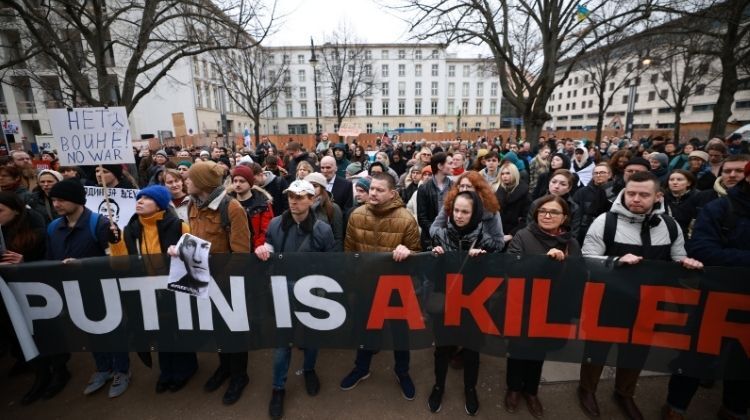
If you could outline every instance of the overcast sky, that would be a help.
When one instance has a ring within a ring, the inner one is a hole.
[[[277,31],[267,40],[266,44],[275,46],[290,45],[309,45],[310,37],[314,37],[316,44],[322,44],[325,34],[332,32],[343,21],[356,32],[357,37],[369,43],[414,42],[409,32],[409,25],[398,17],[395,12],[377,4],[374,0],[278,0],[277,7],[283,22]],[[449,50],[457,52],[463,57],[472,56],[481,50],[471,46],[451,46]]]

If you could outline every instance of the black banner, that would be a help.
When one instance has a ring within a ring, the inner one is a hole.
[[[570,259],[563,264],[542,256],[483,255],[472,259],[461,253],[436,257],[425,252],[396,264],[390,254],[274,254],[268,262],[260,262],[254,255],[212,255],[210,265],[214,281],[209,288],[209,300],[167,290],[168,256],[81,259],[70,264],[47,262],[0,267],[0,291],[27,358],[66,351],[240,351],[289,345],[325,348],[418,349],[438,345],[460,345],[496,356],[576,362],[582,361],[715,378],[750,379],[750,284],[744,269],[715,267],[693,272],[674,263],[645,261],[637,265],[614,267],[610,259]]]

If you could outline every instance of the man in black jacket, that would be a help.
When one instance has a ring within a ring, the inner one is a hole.
[[[610,167],[606,162],[602,162],[594,166],[592,179],[587,186],[579,189],[572,198],[581,208],[583,213],[577,239],[578,243],[582,244],[591,223],[601,214],[610,210],[611,203],[608,199],[607,189],[611,192],[612,186],[610,181],[612,174]]]
[[[347,180],[344,178],[337,176],[337,164],[335,158],[330,156],[326,156],[321,159],[320,168],[321,172],[326,179],[327,183],[326,189],[332,196],[334,202],[339,205],[343,213],[346,213],[353,205],[353,187],[351,181]]]
[[[449,177],[453,174],[452,157],[443,152],[440,152],[433,155],[430,161],[433,177],[429,180],[420,185],[417,191],[417,217],[421,232],[421,245],[423,249],[428,249],[431,244],[431,239],[429,233],[430,227],[439,213],[440,208],[443,204],[445,195],[452,185],[452,181]]]

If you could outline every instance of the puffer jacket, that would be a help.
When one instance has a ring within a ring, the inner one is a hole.
[[[665,212],[662,203],[658,202],[649,214],[634,214],[624,206],[624,192],[620,192],[610,211],[618,216],[618,223],[614,238],[615,244],[609,244],[610,246],[617,245],[628,247],[644,247],[641,236],[644,224],[648,225],[649,236],[652,248],[669,247],[668,254],[673,261],[680,261],[686,257],[685,242],[681,229],[677,229],[678,236],[672,243],[667,225],[663,220],[654,220],[663,216]],[[584,256],[607,256],[608,245],[604,241],[604,235],[607,213],[604,213],[594,220],[586,235],[582,250]]]
[[[492,213],[484,209],[480,225],[482,226],[482,241],[485,245],[481,249],[492,250],[502,250],[504,246],[504,233],[501,218],[499,212]],[[435,236],[443,229],[450,227],[451,225],[445,212],[445,208],[442,207],[437,217],[430,228],[430,235],[433,239],[433,246],[435,241]]]
[[[447,252],[453,251],[462,252],[467,252],[471,249],[481,249],[488,252],[497,252],[503,248],[503,241],[498,242],[484,230],[484,221],[480,222],[474,230],[462,236],[457,230],[453,224],[449,221],[446,226],[431,229],[433,246],[440,246]]]
[[[210,253],[251,253],[251,240],[247,216],[241,204],[235,199],[229,200],[227,212],[231,226],[226,230],[222,225],[221,216],[219,207],[226,193],[222,186],[211,193],[206,203],[200,204],[194,198],[189,205],[188,214],[190,230],[192,234],[211,243]]]
[[[421,251],[419,228],[416,221],[409,211],[405,209],[400,196],[390,201],[376,206],[369,203],[359,207],[352,212],[347,228],[344,246],[345,251],[354,252],[391,252],[399,245],[403,245],[413,251]]]
[[[692,237],[688,244],[689,255],[700,260],[706,265],[717,266],[750,266],[750,241],[746,238],[750,237],[750,184],[742,180],[738,185],[729,189],[726,197],[717,199],[705,205],[695,222]],[[735,226],[727,226],[730,200],[734,214]]]

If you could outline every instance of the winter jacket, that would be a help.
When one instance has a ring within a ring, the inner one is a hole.
[[[190,195],[185,195],[176,205],[174,201],[172,201],[172,206],[175,212],[179,218],[185,222],[189,222],[188,211],[190,200]]]
[[[288,201],[287,196],[283,192],[288,186],[287,181],[283,178],[275,175],[269,171],[264,171],[265,179],[263,189],[266,191],[272,196],[273,215],[279,215],[288,209]]]
[[[574,159],[571,164],[570,171],[578,177],[578,182],[575,188],[581,188],[587,186],[591,181],[593,177],[593,173],[595,166],[595,164],[591,158],[587,158],[582,165],[579,165],[577,161]]]
[[[568,232],[561,233],[560,235],[551,235],[541,230],[534,221],[527,226],[517,232],[509,243],[507,251],[509,254],[524,255],[546,255],[550,249],[555,248],[563,251],[567,256],[578,257],[582,256],[580,246],[576,239]]]
[[[23,262],[30,262],[44,259],[45,255],[45,250],[46,224],[44,218],[41,214],[27,208],[28,228],[32,232],[21,232],[20,228],[14,231],[13,227],[14,223],[12,220],[9,224],[0,226],[0,230],[6,246],[9,250],[23,255]],[[14,235],[20,233],[31,236],[29,240],[23,244],[23,248],[18,248],[14,247]],[[18,222],[17,217],[15,222]]]
[[[27,204],[34,211],[44,218],[46,224],[48,224],[59,216],[56,212],[50,200],[41,189],[37,188],[31,195]]]
[[[513,235],[526,225],[526,217],[531,201],[529,197],[527,184],[521,182],[513,190],[509,191],[505,190],[502,186],[496,191],[496,196],[500,205],[501,210],[502,230],[504,234]]]
[[[430,227],[437,216],[440,209],[443,205],[443,200],[445,195],[451,187],[453,183],[449,178],[445,178],[442,191],[438,190],[434,177],[429,180],[424,182],[418,187],[417,193],[417,218],[421,232],[421,241],[423,250],[428,248],[431,243],[429,232]]]
[[[272,205],[272,197],[268,192],[257,186],[252,186],[252,196],[248,199],[240,202],[248,218],[248,225],[250,229],[253,250],[266,242],[265,238],[267,227],[274,215]]]
[[[686,237],[689,237],[688,233],[691,222],[695,218],[694,207],[692,207],[691,200],[697,192],[691,189],[687,191],[682,195],[678,197],[674,196],[668,189],[665,193],[664,196],[665,211],[677,221]]]
[[[705,205],[695,222],[692,237],[688,244],[689,255],[710,266],[750,266],[750,214],[750,185],[744,180],[729,190],[727,196],[713,201]],[[729,216],[730,202],[735,217]]]
[[[189,206],[188,213],[190,230],[193,235],[211,243],[210,253],[251,253],[251,240],[247,217],[242,206],[236,199],[232,198],[228,201],[227,215],[231,226],[226,227],[222,226],[221,213],[219,208],[226,193],[222,186],[211,193],[206,203],[199,203],[194,196]]]
[[[534,191],[541,175],[549,171],[549,163],[536,158],[530,162],[529,167],[529,190]]]
[[[634,214],[627,209],[624,204],[624,193],[621,192],[613,204],[610,212],[617,215],[617,224],[613,244],[605,244],[604,235],[607,213],[601,215],[594,220],[586,235],[582,251],[584,256],[621,256],[628,252],[649,259],[655,259],[680,261],[686,257],[685,242],[681,230],[677,228],[677,236],[674,242],[671,242],[668,225],[661,217],[666,216],[662,203],[657,203],[649,214]],[[644,230],[649,234],[650,245],[647,250],[643,245],[642,234]],[[657,254],[657,258],[651,257]]]
[[[360,252],[391,252],[399,245],[403,245],[413,251],[421,251],[420,235],[417,223],[412,215],[405,209],[401,198],[397,197],[391,201],[375,206],[369,203],[359,207],[352,212],[347,228],[344,246],[345,251]]]
[[[574,200],[570,194],[567,194],[561,197],[567,202],[569,209],[569,216],[566,224],[573,238],[578,238],[581,233],[581,227],[583,216],[583,208]],[[539,199],[532,201],[527,214],[527,224],[535,221],[533,215],[538,205]]]
[[[492,213],[485,210],[483,213],[480,225],[482,226],[482,243],[485,245],[480,248],[487,250],[502,250],[504,246],[504,235],[502,222],[499,212]],[[429,233],[434,242],[436,234],[442,230],[448,228],[450,224],[445,212],[444,205],[435,219],[430,228]]]
[[[710,165],[704,164],[698,172],[693,174],[696,178],[695,188],[700,191],[703,191],[712,189],[717,178],[711,171]]]
[[[266,234],[266,245],[274,252],[327,252],[334,251],[335,245],[333,234],[329,225],[323,221],[317,220],[312,212],[309,212],[307,218],[300,223],[297,224],[288,210],[281,215],[274,217],[269,224]]]
[[[431,229],[433,247],[440,246],[447,252],[455,251],[458,252],[467,252],[471,249],[481,249],[488,252],[498,252],[503,249],[503,244],[502,240],[498,241],[485,231],[484,217],[476,228],[467,234],[461,235],[452,223],[448,220],[447,225]],[[489,222],[492,223],[492,218]]]
[[[592,180],[586,187],[581,188],[573,195],[573,199],[581,209],[581,216],[579,229],[576,239],[579,244],[583,243],[587,230],[598,216],[610,210],[611,204],[607,197],[607,193],[605,188],[595,185]]]
[[[126,226],[119,241],[115,243],[110,243],[111,256],[158,254],[165,253],[170,245],[176,245],[182,235],[190,232],[189,226],[176,215],[169,211],[160,211],[146,218],[135,213]]]
[[[333,232],[335,244],[334,251],[340,252],[343,251],[344,232],[343,215],[341,208],[335,203],[331,202],[333,209],[333,216],[332,220],[328,218],[326,211],[321,206],[320,202],[316,202],[311,208],[311,210],[315,215],[317,219],[326,223],[330,226]]]
[[[46,260],[62,260],[68,258],[81,258],[105,256],[112,235],[110,229],[109,222],[105,216],[99,216],[96,228],[96,238],[92,237],[89,225],[92,212],[85,207],[82,214],[72,228],[68,228],[67,218],[62,217],[60,221],[52,231],[51,235],[47,235],[46,248]]]

